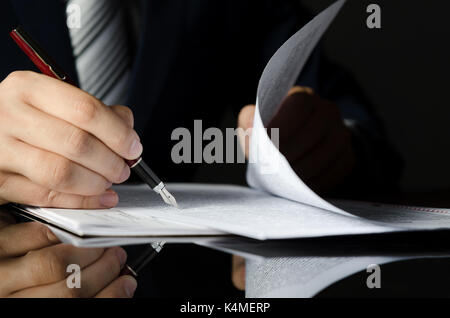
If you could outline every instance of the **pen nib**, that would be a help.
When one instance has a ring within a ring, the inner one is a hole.
[[[164,201],[168,204],[176,208],[179,208],[175,198],[165,187],[161,190],[160,194]]]

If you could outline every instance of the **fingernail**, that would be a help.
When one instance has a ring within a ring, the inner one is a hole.
[[[114,192],[107,192],[100,196],[99,200],[101,205],[105,207],[114,207],[118,202],[118,197],[116,193]]]
[[[124,289],[127,296],[127,297],[131,298],[133,297],[137,287],[137,282],[133,277],[129,276],[127,276],[124,282]]]
[[[137,139],[135,139],[132,143],[130,147],[130,151],[129,153],[130,157],[135,159],[139,157],[142,153],[143,149],[143,147],[139,140]]]
[[[123,268],[125,264],[127,259],[127,255],[126,251],[122,248],[117,248],[116,251],[116,255],[119,261],[121,269],[122,268]]]

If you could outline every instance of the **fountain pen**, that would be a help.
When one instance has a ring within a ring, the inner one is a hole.
[[[39,69],[44,74],[53,78],[55,78],[73,85],[75,85],[49,55],[43,50],[41,46],[26,33],[21,27],[18,27],[11,31],[10,35],[15,42]],[[145,163],[141,157],[135,160],[125,160],[130,169],[136,173],[152,190],[161,196],[165,203],[178,208],[178,206],[175,198],[166,188],[164,184],[149,167]]]

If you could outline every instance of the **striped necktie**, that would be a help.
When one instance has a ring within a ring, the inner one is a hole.
[[[131,65],[130,52],[124,10],[122,10],[122,2],[118,0],[69,0],[67,5],[77,5],[81,10],[81,28],[69,28],[69,29],[79,80],[81,88],[101,100],[107,105],[124,104],[127,99]]]

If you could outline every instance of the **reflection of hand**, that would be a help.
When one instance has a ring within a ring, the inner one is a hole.
[[[279,109],[268,125],[270,134],[270,128],[279,128],[280,144],[280,152],[285,155],[294,170],[304,182],[314,190],[322,193],[333,189],[341,183],[351,172],[355,164],[355,158],[349,130],[346,128],[340,115],[338,107],[334,104],[317,96],[311,89],[296,86],[291,90]],[[238,122],[239,126],[245,130],[252,127],[255,106],[251,105],[242,109]],[[248,142],[246,142],[246,155],[248,155]]]
[[[0,278],[0,297],[120,297],[132,297],[136,286],[134,278],[127,276],[118,277],[121,268],[126,260],[126,253],[121,248],[101,249],[83,249],[61,244],[48,228],[37,223],[31,223],[13,224],[13,220],[9,218],[7,214],[0,213]],[[66,277],[71,274],[66,272],[69,264],[79,265],[81,269],[80,276],[81,288],[67,288]]]
[[[245,259],[241,257],[234,255],[233,254],[232,263],[232,281],[235,287],[240,290],[245,290]]]
[[[118,195],[109,189],[112,183],[122,183],[130,176],[130,170],[123,159],[137,159],[143,151],[138,135],[133,129],[133,116],[130,110],[123,106],[108,107],[99,100],[77,88],[61,81],[33,72],[14,72],[0,83],[0,142],[2,149],[0,156],[0,204],[13,202],[36,206],[67,208],[107,208],[117,205]]]

